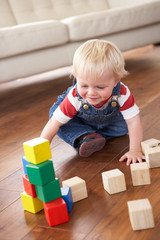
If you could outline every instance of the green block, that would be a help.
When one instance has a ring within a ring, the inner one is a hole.
[[[32,163],[31,163],[26,166],[27,168],[27,172],[29,180],[29,181],[31,184],[40,185],[44,185],[53,180],[55,180],[55,174],[53,166],[53,162],[50,160],[48,160],[44,162],[36,165]]]
[[[57,177],[55,180],[50,182],[47,184],[43,186],[36,185],[35,187],[36,187],[37,198],[46,203],[56,199],[60,197],[61,197],[61,192],[59,180]]]

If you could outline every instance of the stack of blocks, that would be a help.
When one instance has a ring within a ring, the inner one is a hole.
[[[41,138],[36,138],[29,141],[23,143],[23,145],[25,156],[22,158],[24,171],[23,181],[24,185],[24,191],[21,195],[24,210],[34,213],[41,211],[44,207],[45,216],[49,226],[54,226],[69,221],[69,217],[68,214],[71,210],[74,202],[84,199],[88,196],[87,191],[86,184],[84,180],[78,177],[74,177],[69,179],[62,182],[63,188],[60,187],[59,179],[57,177],[56,179],[53,163],[50,159],[51,159],[51,151],[49,141],[45,139]]]
[[[46,219],[49,225],[52,226],[69,221],[68,210],[71,210],[73,202],[72,200],[71,191],[69,188],[67,188],[61,192],[60,184],[59,179],[55,177],[54,167],[53,166],[53,162],[48,159],[52,159],[49,141],[42,138],[36,138],[31,140],[24,143],[23,145],[25,156],[22,158],[24,170],[25,175],[23,176],[24,190],[25,190],[21,195],[24,210],[34,213],[38,212],[44,208]],[[66,202],[63,198],[63,193],[65,191],[64,195]]]

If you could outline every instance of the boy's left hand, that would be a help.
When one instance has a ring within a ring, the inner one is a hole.
[[[138,162],[136,161],[141,162],[144,160],[145,160],[145,156],[143,155],[141,151],[137,151],[131,150],[129,151],[122,156],[119,161],[121,162],[125,160],[126,158],[127,160],[127,166],[129,166],[131,162],[134,163]]]

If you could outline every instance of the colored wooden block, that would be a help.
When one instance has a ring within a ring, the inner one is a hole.
[[[25,142],[23,144],[24,151],[27,161],[28,161],[34,164],[40,164],[40,163],[50,159],[52,158],[50,146],[49,141],[45,139],[39,137]]]
[[[54,163],[50,160],[48,160],[46,161],[36,165],[31,163],[26,166],[29,180],[30,183],[37,185],[44,185],[50,182],[51,181],[55,180],[55,174],[53,164]]]
[[[152,228],[155,226],[154,221],[153,213],[152,211],[152,207],[148,199],[142,199],[138,200],[130,201],[127,202],[129,214],[130,221],[132,226],[133,230],[140,230],[145,229]]]
[[[26,193],[34,198],[38,197],[37,196],[36,192],[35,185],[34,185],[30,183],[27,175],[24,175],[23,178],[24,189]]]
[[[147,140],[141,143],[143,153],[145,154],[146,161],[148,164],[149,168],[153,168],[160,167],[160,140],[154,139],[151,139]]]
[[[126,186],[125,177],[123,173],[118,169],[112,169],[114,170],[110,170],[102,173],[102,179],[104,188],[109,194],[113,194],[124,191],[126,190]]]
[[[22,202],[24,210],[25,210],[32,213],[36,213],[42,210],[43,209],[43,205],[42,200],[41,202],[38,198],[34,198],[28,195],[27,193],[23,192],[22,191],[21,196]]]
[[[29,175],[27,174],[27,170],[26,166],[31,163],[27,161],[25,156],[23,156],[22,159],[23,166],[24,172],[25,175]]]
[[[131,173],[132,180],[133,184],[133,186],[143,185],[147,185],[152,183],[151,182],[149,170],[148,164],[145,162],[141,162],[143,163],[138,163],[132,164],[130,165]]]
[[[62,182],[62,186],[65,187],[70,187],[71,189],[72,196],[73,200],[73,202],[76,202],[88,197],[87,189],[86,184],[86,182],[82,179],[76,176],[76,177],[71,178]]]
[[[67,210],[67,206],[64,200],[63,201],[62,197],[61,197],[57,199],[47,203],[43,203],[44,207],[45,215],[47,221],[50,227],[51,226],[55,226],[69,221],[68,211]]]
[[[69,212],[71,212],[73,205],[73,200],[72,196],[71,189],[70,187],[63,187],[62,189],[61,187],[61,192],[63,200],[66,202],[67,206],[68,213]]]
[[[60,186],[59,179],[56,178],[55,180],[50,182],[45,185],[42,186],[38,185],[35,186],[36,188],[37,197],[42,201],[46,203],[58,198],[61,197],[61,191]]]

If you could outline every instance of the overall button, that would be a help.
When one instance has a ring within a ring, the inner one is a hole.
[[[117,102],[116,101],[112,101],[111,104],[112,107],[116,107],[117,106]]]
[[[88,104],[84,104],[83,107],[84,110],[88,110],[89,108]]]

